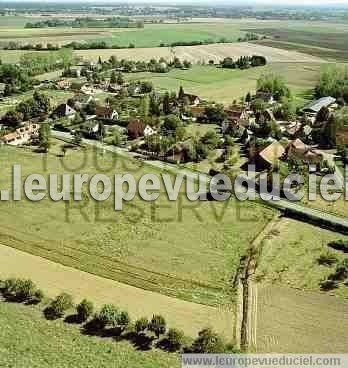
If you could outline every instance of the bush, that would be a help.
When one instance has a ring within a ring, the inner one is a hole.
[[[184,332],[180,330],[174,328],[170,328],[167,335],[168,347],[170,351],[175,351],[180,350],[184,342]]]
[[[47,319],[57,319],[63,317],[66,311],[73,307],[73,301],[72,296],[66,293],[62,293],[55,298],[44,312]]]
[[[216,333],[210,328],[206,328],[199,332],[198,336],[192,345],[192,349],[194,353],[223,353],[225,350],[225,345],[223,339]]]
[[[140,334],[141,333],[145,331],[148,327],[149,323],[148,319],[145,317],[143,317],[135,321],[134,330],[135,328],[136,333]]]
[[[95,316],[95,320],[99,328],[104,328],[108,326],[116,326],[117,324],[118,317],[119,313],[117,308],[113,305],[112,304],[108,304],[103,306],[99,313]]]
[[[3,288],[3,293],[6,299],[13,301],[20,302],[29,302],[34,296],[36,291],[36,287],[34,283],[29,279],[20,279],[13,278],[5,280]]]
[[[166,330],[166,322],[163,316],[159,315],[153,315],[152,319],[149,324],[148,327],[149,331],[151,331],[155,333],[158,339],[161,334],[165,334]]]
[[[80,304],[77,305],[77,311],[78,319],[81,321],[85,321],[92,315],[94,310],[94,306],[93,303],[85,299],[83,300],[82,300]]]

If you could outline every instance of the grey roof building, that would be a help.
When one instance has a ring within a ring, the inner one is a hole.
[[[313,101],[306,105],[303,109],[304,112],[314,113],[318,113],[322,107],[328,107],[336,102],[336,99],[332,97],[328,96],[330,97],[323,97],[317,100]]]

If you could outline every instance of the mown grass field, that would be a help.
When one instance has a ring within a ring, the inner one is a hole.
[[[207,202],[190,203],[183,195],[178,202],[170,202],[162,194],[156,205],[137,199],[125,205],[122,212],[114,212],[112,199],[98,205],[91,200],[78,203],[53,202],[47,198],[40,202],[34,203],[24,200],[16,202],[1,202],[2,221],[0,227],[0,242],[33,254],[41,256],[62,264],[141,288],[200,303],[215,305],[231,303],[231,281],[238,269],[240,257],[244,254],[253,238],[268,222],[274,212],[253,203],[241,203],[232,201],[223,203]],[[93,174],[104,171],[110,175],[114,173],[132,173],[138,178],[141,174],[153,171],[134,162],[124,160],[110,154],[103,154],[91,150],[76,152],[69,151],[63,161],[56,155],[60,152],[59,143],[48,156],[46,164],[43,156],[31,152],[4,146],[1,150],[0,161],[3,169],[0,181],[1,188],[9,187],[12,164],[21,164],[23,177],[34,172],[44,174],[69,172],[74,168],[75,172]]]
[[[164,367],[169,368],[179,367],[179,355],[165,353],[157,350],[147,351],[137,351],[128,341],[116,341],[111,338],[99,338],[80,334],[79,328],[73,325],[66,325],[61,321],[49,321],[45,320],[39,308],[0,302],[0,323],[2,327],[0,331],[0,366],[4,368],[14,367],[19,368],[29,367],[34,368],[58,368],[79,367],[83,368],[98,367],[114,367],[155,368]]]
[[[348,338],[348,302],[328,295],[293,289],[283,285],[260,284],[258,288],[257,331],[257,343],[256,350],[261,353],[275,352],[280,353],[297,353],[301,354],[326,353],[346,353],[346,342]]]
[[[311,225],[288,219],[283,219],[274,227],[269,237],[265,239],[262,248],[262,254],[259,260],[256,275],[256,279],[279,285],[286,285],[297,289],[314,291],[316,292],[320,291],[320,282],[334,272],[335,266],[330,266],[319,265],[318,259],[321,254],[329,251],[336,255],[339,260],[343,260],[346,256],[343,252],[334,250],[327,246],[329,242],[348,238],[338,233],[316,228]],[[329,292],[327,294],[339,296],[348,299],[348,290],[347,286],[341,285],[340,287]]]

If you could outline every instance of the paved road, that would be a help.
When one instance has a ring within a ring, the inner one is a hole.
[[[344,233],[348,235],[348,220],[319,210],[309,208],[294,202],[279,198],[272,200],[264,201],[260,198],[260,194],[250,189],[247,193],[254,195],[259,200],[269,205],[278,209],[287,215],[295,218],[301,221],[314,223],[312,224],[323,226]],[[198,173],[185,169],[178,168],[176,165],[156,160],[145,160],[144,164],[163,170],[168,171],[177,175],[181,175],[188,180],[197,181],[197,177]],[[82,139],[84,143],[90,145],[109,151],[114,152],[124,157],[139,158],[146,158],[138,153],[130,152],[124,148],[104,145],[100,142],[95,140]],[[70,139],[72,138],[71,134],[65,132],[53,131],[52,133],[54,137],[65,139]],[[245,193],[245,189],[243,186],[241,178],[235,187],[235,193]],[[208,175],[204,174],[200,174],[200,180],[203,182],[210,183],[212,178]]]

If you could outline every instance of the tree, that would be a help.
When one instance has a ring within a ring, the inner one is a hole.
[[[330,115],[330,111],[327,106],[323,106],[319,111],[316,117],[316,122],[319,123],[327,122],[329,119]]]
[[[171,134],[175,134],[177,127],[181,126],[181,120],[175,115],[171,114],[166,116],[163,123],[162,128],[166,133]]]
[[[223,339],[216,333],[210,328],[205,328],[199,332],[198,336],[192,345],[192,349],[194,353],[223,353],[225,349],[225,345]]]
[[[261,113],[266,110],[266,106],[265,102],[261,99],[257,99],[259,98],[255,99],[251,102],[251,109],[256,113]]]
[[[135,321],[135,323],[134,327],[137,334],[143,333],[148,327],[149,323],[148,319],[145,317],[143,317]]]
[[[123,76],[121,72],[119,72],[117,76],[117,84],[122,85],[123,85],[125,81],[124,80]]]
[[[58,295],[51,303],[45,311],[46,317],[51,319],[55,319],[63,317],[65,313],[66,312],[73,307],[73,301],[72,296],[66,293],[61,293],[63,294]]]
[[[118,327],[120,327],[123,332],[126,328],[127,328],[130,323],[130,317],[127,311],[122,311],[118,314],[116,322]]]
[[[153,86],[152,82],[148,81],[142,81],[140,85],[141,89],[141,93],[151,93],[153,90]]]
[[[227,68],[232,69],[236,68],[236,64],[234,62],[232,58],[228,57],[226,57],[221,63],[221,67],[223,68]]]
[[[4,115],[2,119],[2,123],[12,128],[17,128],[23,120],[24,116],[23,113],[17,111],[11,110]]]
[[[166,322],[163,316],[159,315],[153,315],[153,316],[148,326],[149,331],[150,331],[154,332],[158,339],[161,336],[159,335],[165,334],[166,330]]]
[[[77,310],[77,314],[80,321],[85,321],[91,316],[92,316],[94,310],[94,306],[92,302],[87,300],[88,299],[83,299],[80,304],[78,304],[76,308]]]
[[[9,279],[4,281],[3,293],[6,299],[17,302],[27,302],[31,300],[35,295],[36,290],[36,286],[32,280],[28,279]]]
[[[47,153],[49,149],[50,145],[50,138],[51,132],[50,125],[47,123],[42,123],[40,124],[39,133],[39,148],[45,153]]]
[[[165,115],[169,115],[171,112],[172,111],[170,103],[170,96],[168,92],[166,92],[163,98],[163,112]]]
[[[185,97],[185,93],[183,88],[184,87],[180,86],[178,94],[178,99],[179,101],[183,101]]]
[[[191,68],[191,64],[192,65],[190,61],[186,60],[184,60],[183,62],[183,66],[186,70],[187,69]]]
[[[183,331],[174,328],[170,328],[167,334],[168,347],[171,352],[172,350],[172,352],[180,350],[184,342],[184,338],[185,336]]]
[[[324,145],[327,147],[335,147],[336,145],[336,140],[337,122],[335,117],[332,113],[329,117],[327,122],[323,130],[323,132],[322,136],[324,141]]]
[[[183,141],[184,138],[186,134],[186,130],[185,128],[181,126],[177,126],[175,130],[175,138],[176,142],[180,142]]]
[[[103,306],[99,313],[95,316],[95,320],[97,321],[98,325],[100,328],[104,328],[108,326],[112,326],[113,327],[117,325],[117,321],[119,313],[118,308],[111,304],[108,304]]]
[[[88,104],[85,109],[85,113],[88,115],[95,115],[96,113],[96,111],[97,105],[95,100],[91,100]]]
[[[160,116],[160,105],[155,93],[153,93],[150,95],[149,106],[149,112],[151,115]]]
[[[272,74],[265,74],[267,75],[262,75],[257,81],[257,91],[260,92],[269,93],[273,96],[275,100],[280,101],[282,97],[290,98],[291,94],[289,89],[286,85],[284,80],[280,77]]]
[[[251,99],[251,94],[249,91],[246,96],[245,101],[248,103],[250,103],[252,98]]]
[[[221,104],[218,104],[214,105],[210,105],[206,107],[205,116],[207,120],[207,123],[216,123],[220,124],[225,120],[226,116],[226,114],[224,110],[224,106]]]
[[[141,99],[140,104],[140,108],[139,108],[141,116],[144,117],[148,117],[150,109],[149,102],[149,97],[147,96],[143,96]]]
[[[212,130],[210,130],[205,133],[205,135],[201,138],[201,142],[209,147],[209,149],[215,149],[218,145],[220,140],[216,132]]]
[[[117,76],[115,72],[116,71],[112,71],[110,79],[110,83],[112,84],[116,84],[117,82]]]

